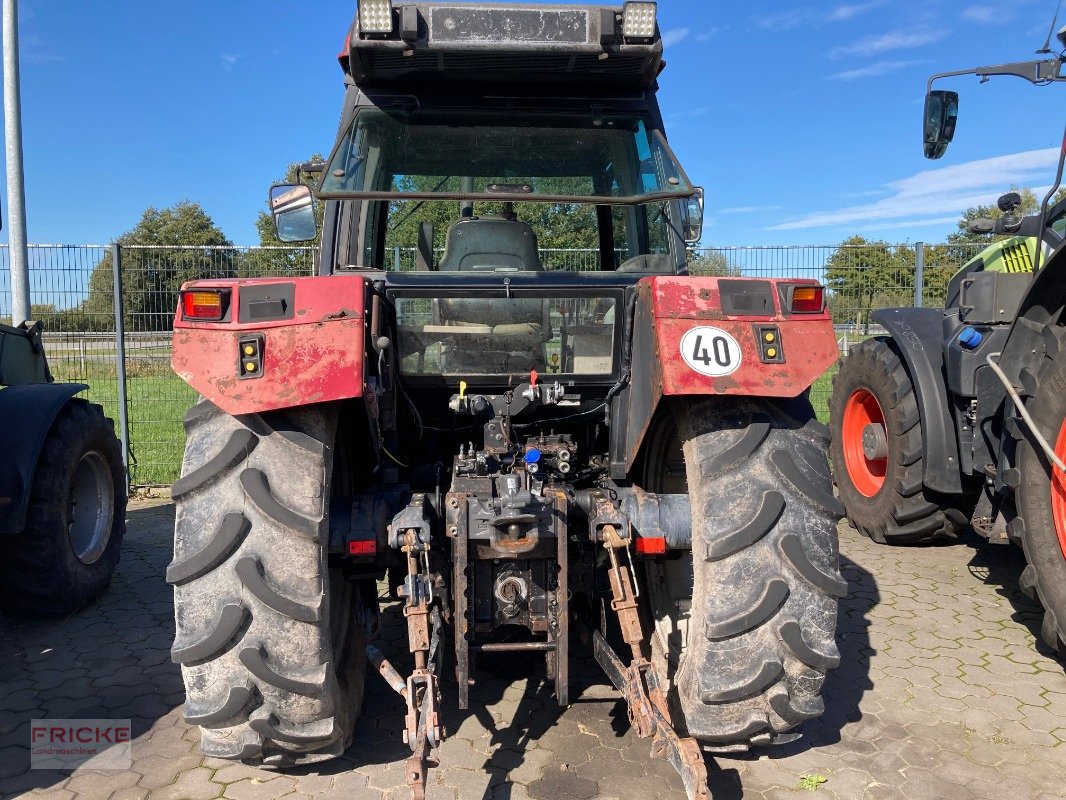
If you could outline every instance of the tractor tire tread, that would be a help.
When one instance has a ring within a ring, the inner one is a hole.
[[[174,588],[176,633],[172,658],[180,663],[186,690],[185,721],[199,726],[203,754],[260,765],[310,763],[336,757],[349,746],[361,703],[365,660],[354,609],[340,608],[348,632],[344,653],[335,652],[329,607],[330,572],[322,534],[326,527],[337,410],[324,406],[284,412],[230,416],[203,400],[186,415],[187,440],[182,481],[176,502],[175,557],[166,574]]]
[[[831,479],[826,456],[827,433],[817,422],[807,397],[781,401],[731,398],[697,400],[676,410],[693,508],[693,539],[706,545],[707,558],[694,558],[695,580],[684,650],[669,665],[670,696],[683,730],[710,750],[730,751],[793,739],[789,731],[808,717],[792,709],[815,709],[831,658],[820,655],[835,652],[837,598],[847,586],[839,572],[836,526],[841,511],[831,493]],[[794,628],[811,642],[798,652],[786,638]],[[721,453],[731,453],[729,470],[718,469]]]

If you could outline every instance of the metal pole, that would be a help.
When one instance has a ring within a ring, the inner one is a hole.
[[[112,246],[115,338],[118,405],[118,420],[123,462],[125,466],[127,489],[130,483],[130,455],[126,375],[126,358],[124,340],[124,302],[121,269],[121,247],[117,243]]]
[[[917,308],[923,308],[924,290],[924,274],[925,246],[924,242],[917,242],[915,255],[916,259],[915,268],[915,273],[914,306]]]
[[[12,325],[17,327],[30,318],[29,285],[21,116],[17,0],[3,0],[2,21],[7,190],[8,196],[10,263],[12,303]]]

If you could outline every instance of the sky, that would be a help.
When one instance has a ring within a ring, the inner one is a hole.
[[[693,181],[705,187],[707,216],[703,244],[713,246],[836,243],[854,234],[897,242],[942,241],[967,206],[991,202],[1011,185],[1047,187],[1053,178],[1064,122],[1061,86],[1035,87],[1017,78],[1000,78],[983,85],[972,75],[940,84],[961,93],[959,131],[946,157],[933,163],[922,158],[921,120],[926,78],[938,72],[1030,58],[1047,36],[1056,0],[1013,0],[1011,4],[963,0],[749,0],[743,3],[661,0],[658,13],[669,65],[660,80],[660,100],[670,141]],[[282,176],[287,164],[332,148],[343,94],[342,74],[335,59],[354,15],[354,0],[191,0],[177,4],[126,0],[20,0],[22,91],[29,241],[54,244],[105,243],[135,226],[146,206],[166,207],[186,198],[200,203],[233,242],[256,244],[255,220],[271,183]]]

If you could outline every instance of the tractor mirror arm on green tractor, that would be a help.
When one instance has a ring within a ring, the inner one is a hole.
[[[949,91],[933,89],[933,84],[940,79],[968,75],[977,75],[983,83],[993,76],[1010,76],[1019,77],[1039,86],[1066,81],[1066,57],[1059,56],[1048,59],[1011,63],[938,73],[929,78],[923,116],[923,139],[926,158],[935,160],[943,156],[954,136],[958,114],[958,93]],[[1059,34],[1066,45],[1066,31]]]

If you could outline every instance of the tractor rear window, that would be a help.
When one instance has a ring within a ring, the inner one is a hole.
[[[321,196],[372,199],[428,199],[597,202],[601,204],[629,204],[691,196],[693,188],[660,133],[649,129],[640,118],[589,114],[548,115],[523,113],[425,112],[402,114],[375,109],[360,110],[332,156],[319,189]]]
[[[407,377],[440,376],[466,379],[484,377],[521,379],[535,369],[540,375],[610,376],[614,371],[617,300],[607,297],[559,297],[553,298],[513,296],[505,297],[400,297],[395,299],[401,373]]]

